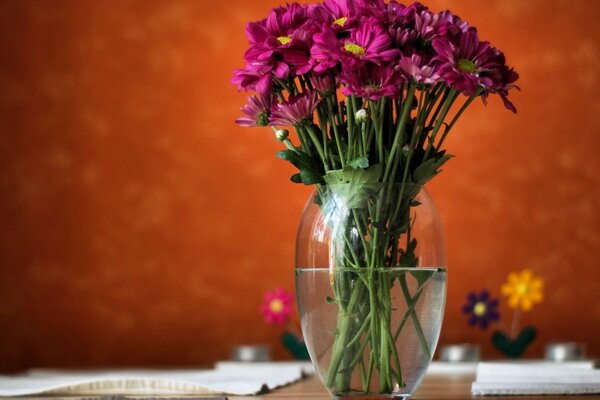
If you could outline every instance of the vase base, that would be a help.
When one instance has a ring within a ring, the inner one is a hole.
[[[331,396],[335,400],[388,400],[392,399],[397,400],[411,400],[411,394],[394,393],[384,394],[380,394],[372,393],[374,394],[356,393],[336,393]]]

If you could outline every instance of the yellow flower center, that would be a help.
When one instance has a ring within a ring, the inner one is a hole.
[[[521,296],[527,295],[529,291],[529,286],[525,283],[519,283],[516,287],[516,293]]]
[[[458,60],[458,69],[463,72],[471,73],[475,73],[477,69],[476,65],[472,61],[465,58],[462,58]]]
[[[359,45],[355,43],[354,43],[349,42],[345,44],[344,49],[345,50],[351,53],[356,56],[362,57],[365,53],[365,49]]]
[[[292,38],[288,36],[281,36],[276,39],[283,45],[290,43],[292,40]]]
[[[334,24],[339,25],[341,27],[343,27],[345,24],[348,18],[346,17],[341,17],[343,18],[336,19],[334,22]]]
[[[274,299],[276,300],[272,300],[269,305],[270,310],[274,313],[279,313],[283,310],[284,306],[282,301],[278,299]]]
[[[473,312],[476,316],[481,317],[485,315],[487,311],[487,306],[485,302],[479,302],[475,304],[473,308]]]

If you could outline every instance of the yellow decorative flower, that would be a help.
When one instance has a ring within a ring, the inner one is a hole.
[[[501,293],[508,298],[508,305],[512,308],[519,308],[524,311],[530,311],[534,304],[541,303],[543,299],[543,287],[544,283],[542,279],[533,275],[531,271],[526,269],[518,273],[513,272],[508,275],[506,283],[501,288]]]

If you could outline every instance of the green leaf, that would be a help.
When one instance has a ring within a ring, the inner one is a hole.
[[[304,169],[301,169],[299,174],[301,179],[301,183],[302,183],[306,185],[318,184],[323,183],[323,178],[321,174],[317,173],[312,170],[306,168],[302,168]]]
[[[318,163],[306,153],[300,150],[296,149],[294,150],[284,150],[276,153],[276,156],[293,164],[300,172],[291,177],[292,182],[298,183],[302,183],[306,185],[325,183],[323,182],[322,172]]]
[[[416,279],[418,284],[418,288],[422,287],[423,286],[430,280],[433,275],[434,271],[428,270],[414,270],[409,273]]]
[[[289,161],[291,163],[299,169],[303,166],[312,165],[312,159],[305,153],[299,150],[284,150],[277,153],[276,152],[276,156],[283,160]]]
[[[369,167],[369,162],[367,157],[359,157],[347,163],[347,165],[353,168],[360,168],[365,169]]]
[[[454,156],[443,154],[438,153],[438,155],[422,163],[414,170],[412,175],[414,182],[420,184],[424,184],[430,180],[441,171],[441,167],[450,159]]]
[[[426,161],[421,164],[414,170],[413,175],[413,179],[416,183],[423,184],[432,178],[435,174],[436,168],[435,169],[436,160],[432,158]]]
[[[334,194],[344,201],[348,208],[360,208],[364,206],[367,200],[375,194],[381,187],[379,180],[382,170],[381,165],[377,164],[366,169],[358,168],[354,168],[348,165],[342,169],[329,171],[324,175],[324,180]]]
[[[291,176],[290,180],[295,183],[302,183],[301,173],[296,173]]]

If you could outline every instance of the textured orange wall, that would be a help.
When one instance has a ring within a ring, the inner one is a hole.
[[[287,182],[292,169],[272,155],[279,149],[269,130],[243,130],[232,123],[245,98],[228,83],[232,69],[242,64],[244,22],[261,18],[279,1],[78,1],[3,0],[0,7],[0,369],[6,371],[35,366],[122,365],[199,365],[226,357],[234,343],[272,342],[279,358],[285,354],[277,344],[278,329],[264,326],[257,311],[264,291],[279,286],[293,288],[293,247],[297,221],[309,189]],[[600,356],[600,304],[598,297],[600,258],[600,102],[599,98],[600,2],[579,0],[429,1],[435,11],[447,6],[479,28],[481,35],[503,50],[520,73],[522,92],[512,94],[520,114],[512,115],[494,98],[489,106],[474,105],[460,123],[447,145],[458,156],[430,186],[445,222],[450,262],[449,297],[442,342],[487,341],[487,336],[467,327],[459,310],[467,291],[487,287],[497,292],[508,271],[528,267],[546,279],[546,302],[523,319],[538,326],[541,336],[527,356],[540,356],[544,343],[553,339],[586,341],[590,354]],[[487,357],[499,355],[486,346]]]

